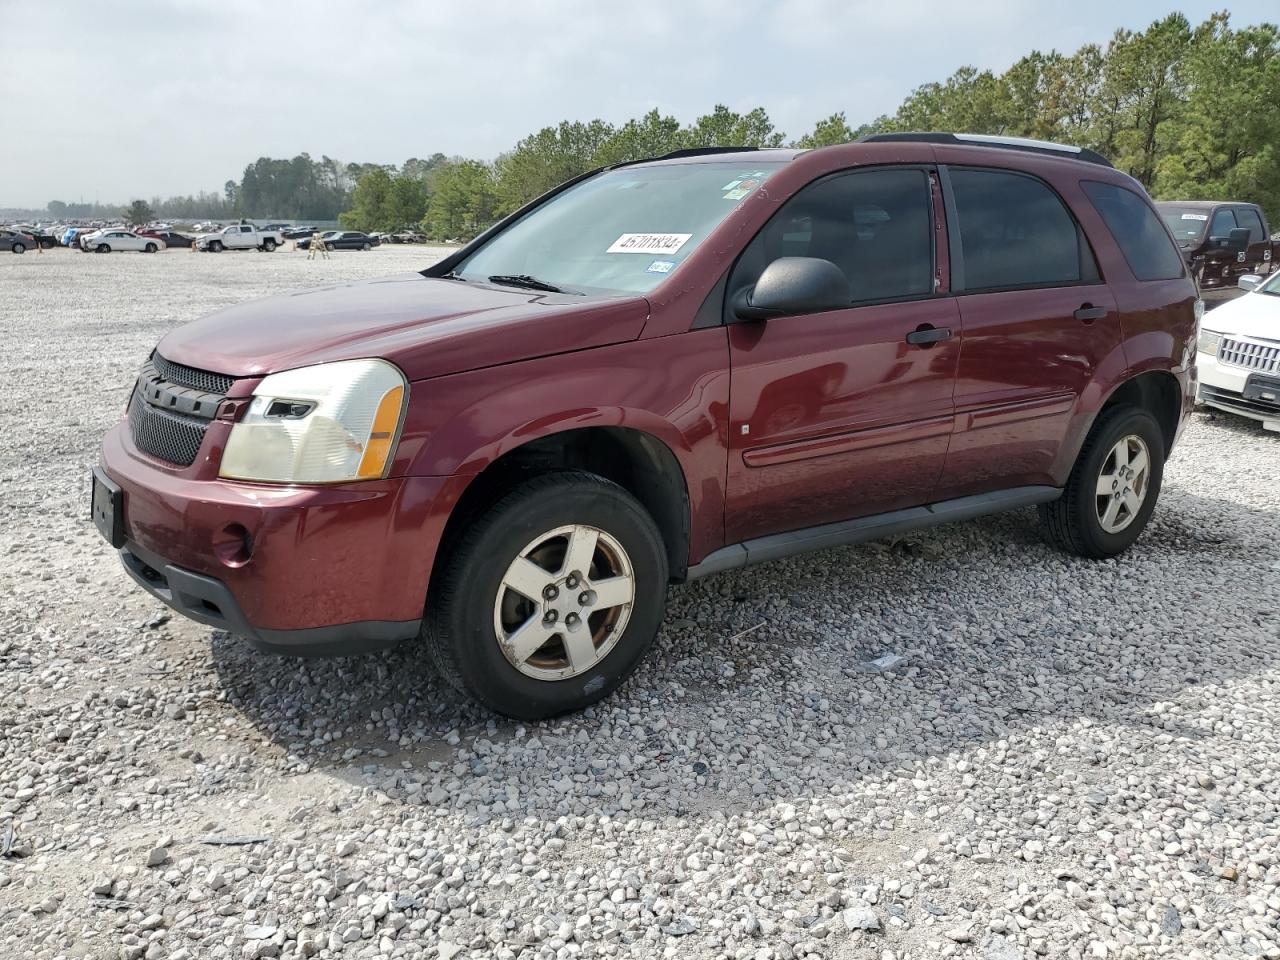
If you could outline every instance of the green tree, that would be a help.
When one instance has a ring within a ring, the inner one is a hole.
[[[470,239],[495,221],[501,203],[493,170],[489,165],[473,160],[449,161],[436,169],[433,188],[422,225],[423,232],[435,239]]]
[[[1158,196],[1177,198],[1192,196],[1253,201],[1264,206],[1272,223],[1280,222],[1280,33],[1275,25],[1268,24],[1231,31],[1226,13],[1215,15],[1195,30],[1182,68],[1188,91],[1185,107],[1168,125],[1167,150],[1157,165],[1155,188]]]
[[[776,129],[763,108],[757,107],[745,114],[736,113],[724,105],[718,103],[709,114],[699,117],[685,131],[685,146],[692,148],[721,146],[778,147],[785,143],[785,135]]]
[[[819,121],[812,132],[802,137],[796,142],[796,146],[807,149],[811,149],[826,146],[847,143],[856,139],[860,135],[850,128],[847,122],[844,111],[833,114],[828,118]]]
[[[377,167],[361,176],[352,194],[352,208],[341,213],[338,219],[343,227],[352,230],[379,230],[384,220],[385,209],[392,190],[392,178],[384,168]]]
[[[144,200],[134,200],[125,211],[124,218],[129,225],[135,227],[143,226],[155,220],[155,213],[151,206]]]
[[[662,115],[655,108],[641,118],[630,120],[615,131],[601,146],[591,161],[595,167],[660,156],[686,147],[686,134],[676,117]]]
[[[563,182],[600,165],[597,159],[615,134],[615,127],[597,118],[586,123],[565,121],[554,127],[547,127],[519,141],[513,149],[496,160],[497,189],[503,213],[512,211]]]

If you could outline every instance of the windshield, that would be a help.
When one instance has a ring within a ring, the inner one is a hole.
[[[1275,296],[1280,296],[1280,269],[1271,274],[1271,278],[1259,286],[1255,291],[1258,292]]]
[[[784,164],[777,161],[750,160],[744,163],[690,163],[629,167],[603,173],[566,190],[494,238],[455,268],[453,276],[470,281],[485,281],[496,276],[511,280],[532,280],[570,292],[648,292],[678,268],[735,207]]]
[[[1161,215],[1178,242],[1199,240],[1203,235],[1208,223],[1209,217],[1208,213],[1198,210],[1187,208],[1172,208],[1161,206],[1160,211]]]

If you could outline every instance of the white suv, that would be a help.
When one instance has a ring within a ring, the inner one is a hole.
[[[1240,277],[1239,286],[1250,292],[1219,307],[1204,317],[1198,339],[1199,403],[1261,421],[1266,429],[1280,432],[1280,270],[1266,280],[1255,275]]]

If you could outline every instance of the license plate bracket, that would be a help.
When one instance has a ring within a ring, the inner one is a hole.
[[[1280,378],[1266,376],[1254,374],[1247,379],[1243,392],[1243,397],[1248,400],[1265,403],[1273,404],[1280,408]]]
[[[92,472],[91,483],[91,516],[95,525],[104,538],[117,550],[125,545],[125,536],[123,510],[123,491],[99,468],[94,467]]]

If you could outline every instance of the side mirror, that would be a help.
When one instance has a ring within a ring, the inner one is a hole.
[[[805,257],[782,257],[767,266],[753,287],[742,291],[733,300],[733,314],[740,320],[763,320],[776,316],[816,313],[848,307],[852,299],[848,280],[843,271],[832,262],[824,259]]]
[[[1250,232],[1247,228],[1238,227],[1231,230],[1226,238],[1221,238],[1220,247],[1230,252],[1237,253],[1245,252],[1249,246]]]
[[[1263,277],[1255,274],[1246,274],[1238,277],[1238,287],[1243,290],[1248,291],[1254,290],[1260,286],[1263,281]]]

